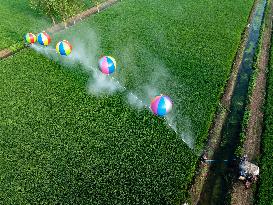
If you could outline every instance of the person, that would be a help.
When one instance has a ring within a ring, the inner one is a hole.
[[[240,161],[244,162],[242,161],[247,161],[248,159],[246,153],[242,158],[243,159]]]
[[[207,157],[206,154],[204,154],[201,156],[201,160],[202,164],[206,164]]]
[[[247,174],[246,177],[245,182],[245,186],[247,189],[250,188],[251,185],[254,179],[254,178],[251,174]]]
[[[248,189],[250,188],[251,184],[251,182],[247,181],[245,183],[245,188]]]

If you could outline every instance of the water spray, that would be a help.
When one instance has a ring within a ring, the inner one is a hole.
[[[94,95],[98,96],[104,93],[113,94],[114,92],[121,91],[125,92],[127,96],[127,101],[130,105],[135,107],[139,109],[146,109],[163,118],[167,126],[177,134],[189,147],[193,149],[193,139],[190,139],[191,135],[183,131],[177,129],[176,118],[172,113],[167,114],[171,109],[170,104],[168,104],[168,97],[161,95],[154,98],[165,98],[167,111],[160,116],[160,113],[155,113],[155,111],[151,105],[144,102],[137,94],[132,91],[129,91],[116,77],[109,75],[112,73],[106,70],[105,68],[104,72],[109,72],[107,75],[104,75],[101,69],[99,70],[97,65],[97,61],[94,53],[97,53],[98,45],[92,44],[96,47],[88,49],[84,43],[78,42],[74,38],[74,45],[76,45],[72,53],[68,56],[60,57],[62,56],[57,54],[61,52],[49,46],[42,46],[31,44],[30,47],[40,53],[54,60],[66,65],[81,64],[89,73],[91,70],[92,79],[93,80],[89,79],[88,87],[88,91]],[[163,70],[160,74],[156,73],[153,74],[152,82],[144,87],[148,96],[153,97],[158,93],[158,89],[156,89],[156,85],[158,78],[162,79],[167,76],[166,72]],[[115,60],[107,55],[108,60],[112,60],[115,67],[116,67]],[[164,67],[159,66],[161,71]],[[66,41],[61,43],[66,44]],[[97,38],[94,36],[93,40]],[[64,53],[65,55],[68,53]]]

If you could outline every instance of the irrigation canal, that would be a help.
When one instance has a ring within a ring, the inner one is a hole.
[[[243,52],[243,57],[239,69],[233,94],[231,100],[230,111],[227,117],[222,130],[221,131],[221,142],[215,153],[213,158],[220,163],[213,163],[210,168],[209,173],[202,190],[198,204],[199,205],[223,205],[227,200],[228,194],[232,184],[232,180],[236,175],[234,159],[235,157],[234,153],[240,140],[240,135],[242,128],[242,124],[245,108],[247,103],[249,83],[253,70],[255,53],[257,51],[261,27],[262,25],[266,4],[266,0],[258,0],[256,7],[251,20],[247,42]]]

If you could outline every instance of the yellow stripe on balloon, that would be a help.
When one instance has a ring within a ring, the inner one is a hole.
[[[66,43],[62,43],[64,44],[64,48],[67,56],[68,55],[71,53],[71,50],[68,44]]]
[[[59,48],[60,43],[59,42],[56,46],[56,50],[59,54],[60,53]]]
[[[42,40],[44,45],[48,45],[48,41],[47,37],[43,34],[42,35]]]

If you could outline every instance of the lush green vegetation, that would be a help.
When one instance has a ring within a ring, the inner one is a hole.
[[[53,23],[55,24],[56,23],[56,19],[60,19],[62,21],[66,21],[68,18],[77,14],[83,9],[84,4],[82,0],[71,0],[67,1],[59,0],[50,1],[46,0],[29,0],[31,7],[32,8],[46,15],[51,18]]]
[[[61,21],[65,22],[69,18],[78,14],[82,11],[89,8],[94,6],[106,0],[71,0],[67,1],[61,0],[55,0],[51,1],[45,0],[28,0],[30,4],[31,8],[32,8],[41,13],[51,18],[53,24],[57,24],[56,23]]]
[[[185,130],[189,129],[187,124],[191,125],[192,136],[198,136],[197,145],[202,146],[203,139],[205,140],[226,81],[229,76],[231,66],[240,41],[242,31],[246,24],[253,1],[237,0],[232,2],[228,0],[220,1],[207,0],[203,1],[172,1],[171,4],[165,1],[153,1],[145,0],[140,2],[127,0],[116,4],[112,8],[92,17],[80,24],[55,36],[55,40],[66,39],[72,42],[73,46],[77,47],[77,39],[87,39],[91,32],[85,29],[90,28],[97,33],[101,44],[97,55],[110,54],[116,58],[121,68],[119,78],[127,88],[131,89],[144,98],[145,92],[139,90],[163,69],[170,75],[162,80],[161,76],[156,82],[160,85],[159,92],[169,94],[174,100],[179,116],[186,117],[190,123],[186,124],[182,119],[179,125]],[[92,44],[92,39],[86,43]]]
[[[107,0],[83,0],[85,8],[88,9],[86,8],[90,8],[97,5],[106,1]]]
[[[261,167],[261,173],[259,185],[258,204],[263,205],[273,204],[273,185],[272,187],[273,181],[273,140],[273,98],[273,50],[271,47],[271,57],[268,75],[267,82],[268,87],[267,88],[267,93],[264,120],[265,118],[265,128],[264,133],[262,139],[262,153],[261,164],[260,169]]]
[[[167,200],[185,199],[187,187],[192,177],[195,166],[196,158],[182,141],[160,121],[147,111],[137,112],[125,103],[122,96],[118,94],[113,96],[98,98],[88,95],[85,91],[86,82],[89,77],[78,69],[74,70],[62,67],[30,50],[20,52],[13,57],[0,62],[0,111],[1,126],[0,133],[0,175],[1,179],[0,192],[0,200],[2,204],[52,203],[73,204],[159,204]]]

